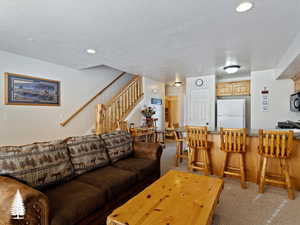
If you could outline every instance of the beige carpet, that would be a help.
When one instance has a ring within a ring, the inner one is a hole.
[[[296,192],[296,200],[288,200],[286,190],[279,188],[267,185],[264,194],[259,194],[257,191],[257,185],[248,182],[248,189],[241,189],[239,180],[230,178],[225,178],[224,190],[222,192],[220,202],[215,213],[213,225],[300,225],[300,197],[299,192]],[[162,157],[162,174],[166,173],[168,170],[173,169],[187,171],[186,166],[186,162],[182,163],[180,167],[175,167],[175,142],[167,142],[167,147],[164,151]],[[201,174],[199,171],[197,174]]]

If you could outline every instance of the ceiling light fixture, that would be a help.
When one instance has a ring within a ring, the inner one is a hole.
[[[240,13],[246,12],[253,8],[253,3],[249,1],[245,1],[247,2],[243,2],[239,4],[236,8],[236,11]]]
[[[224,69],[228,74],[235,74],[233,73],[239,72],[237,71],[241,68],[240,67],[239,65],[228,65],[230,66],[225,66]]]
[[[96,54],[96,50],[92,49],[88,49],[85,51],[89,54]]]
[[[181,87],[183,84],[183,82],[181,81],[175,81],[173,84],[174,87]]]

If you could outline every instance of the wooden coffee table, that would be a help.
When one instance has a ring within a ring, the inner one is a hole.
[[[114,210],[107,218],[107,225],[208,225],[212,223],[212,218],[223,187],[223,179],[208,177],[180,171],[172,170],[120,207]]]

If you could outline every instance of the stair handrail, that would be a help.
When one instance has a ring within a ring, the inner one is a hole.
[[[144,95],[143,90],[142,77],[136,76],[130,81],[128,83],[121,91],[105,104],[97,104],[97,110],[96,133],[98,134],[116,129],[119,121],[123,121],[142,99]],[[135,88],[136,89],[132,89],[132,87]],[[129,99],[132,98],[132,101]]]
[[[136,82],[134,81],[141,79],[140,76],[136,75],[123,87],[127,87],[124,89],[123,89],[118,93],[111,99],[103,105],[107,106],[111,105],[114,102],[125,92],[128,91],[126,90]]]
[[[120,74],[112,81],[105,87],[101,90],[94,96],[88,101],[83,105],[76,111],[67,119],[64,121],[59,124],[64,127],[65,126],[84,109],[92,102],[98,97],[106,90],[111,86],[118,80],[126,74],[126,72],[123,72]]]

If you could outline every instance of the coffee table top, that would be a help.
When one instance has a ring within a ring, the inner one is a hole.
[[[127,203],[116,209],[107,217],[107,225],[205,225],[209,224],[215,207],[223,187],[223,180],[216,178],[198,175],[190,173],[172,170],[171,170],[143,191],[131,199]]]

